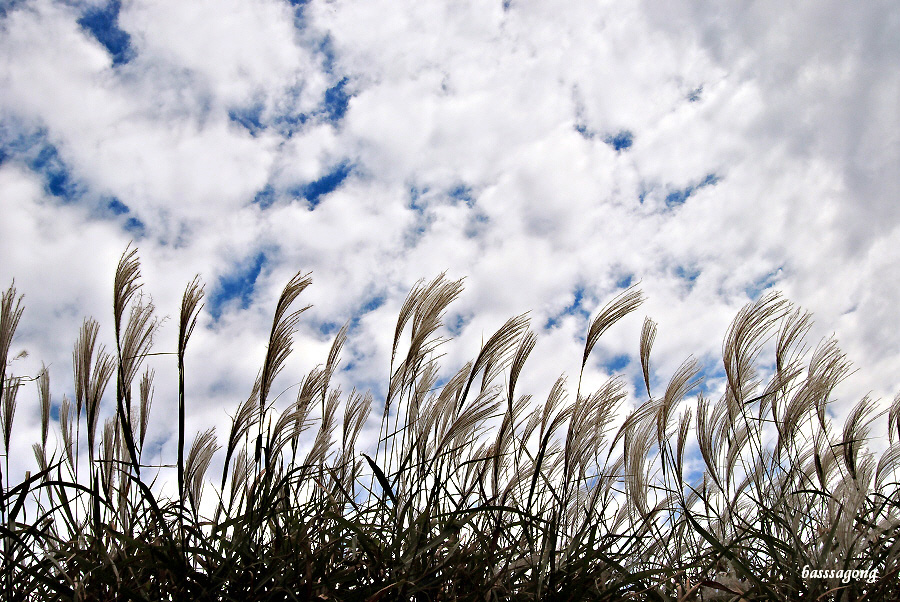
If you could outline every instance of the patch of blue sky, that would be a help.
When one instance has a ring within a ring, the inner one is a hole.
[[[572,86],[571,90],[575,113],[575,117],[574,130],[587,140],[592,140],[596,134],[594,130],[590,128],[586,121],[585,114],[585,107],[582,94],[577,84]],[[509,4],[505,3],[505,9]]]
[[[309,205],[309,210],[314,210],[322,200],[323,197],[335,191],[346,181],[353,171],[353,165],[346,160],[332,167],[325,175],[318,179],[298,188],[291,190],[292,196],[304,198]]]
[[[319,40],[314,49],[320,58],[323,71],[328,74],[333,74],[334,72],[336,61],[336,53],[334,47],[333,40],[330,34],[327,34]]]
[[[403,232],[403,243],[404,249],[409,250],[415,249],[429,231],[434,220],[433,216],[428,216],[423,214],[413,221]]]
[[[464,184],[459,184],[452,188],[448,193],[449,198],[455,203],[464,203],[467,207],[472,208],[475,204],[472,188]]]
[[[254,138],[262,132],[270,129],[284,138],[290,138],[296,133],[302,131],[307,124],[326,122],[337,128],[348,111],[351,95],[348,91],[349,78],[343,77],[325,91],[316,107],[308,112],[294,110],[301,94],[301,86],[289,91],[287,100],[268,110],[263,102],[257,101],[247,105],[232,107],[227,111],[230,121],[247,130]]]
[[[635,275],[631,273],[628,273],[621,276],[616,280],[615,284],[617,288],[621,289],[625,289],[631,286],[635,281]]]
[[[698,183],[689,185],[683,189],[674,189],[667,193],[665,199],[665,203],[668,208],[672,208],[684,204],[690,196],[694,194],[697,190],[710,186],[714,186],[719,183],[720,179],[715,173],[709,173]]]
[[[139,218],[132,214],[131,209],[117,197],[102,197],[98,204],[98,209],[96,213],[99,217],[119,221],[123,229],[128,233],[136,240],[140,240],[146,235],[147,227]]]
[[[248,106],[229,109],[228,114],[229,119],[234,123],[246,129],[251,135],[255,137],[262,131],[266,129],[266,125],[263,123],[262,118],[264,107],[263,103],[258,102]]]
[[[266,209],[272,206],[276,199],[276,195],[275,190],[271,184],[267,184],[264,188],[257,192],[253,199],[253,203],[259,205],[261,209]]]
[[[622,130],[616,133],[608,135],[604,138],[604,142],[613,148],[617,153],[628,149],[633,145],[634,140],[634,136],[632,132],[628,130]]]
[[[688,291],[693,290],[697,280],[701,274],[701,270],[693,266],[683,265],[676,265],[673,271],[673,274],[684,283]]]
[[[415,184],[409,186],[408,193],[409,201],[406,207],[420,214],[423,214],[428,203],[425,198],[431,190],[427,185],[420,187]]]
[[[756,300],[768,289],[775,285],[779,280],[782,272],[783,266],[779,266],[779,267],[769,272],[746,287],[745,292],[748,298],[752,300]]]
[[[685,482],[698,490],[702,484],[706,466],[701,453],[698,448],[687,452],[685,466],[687,470],[683,477]]]
[[[162,456],[162,451],[166,443],[175,435],[173,431],[170,431],[167,437],[166,435],[151,438],[146,442],[140,452],[143,458],[152,458],[158,461]]]
[[[583,123],[579,121],[574,126],[575,131],[579,133],[582,137],[589,140],[594,138],[595,132],[589,128]]]
[[[440,195],[439,191],[432,190],[430,186],[414,183],[408,185],[408,199],[406,208],[413,212],[413,218],[408,226],[404,229],[403,238],[404,248],[408,250],[416,247],[430,228],[435,218],[434,212],[427,209]]]
[[[621,354],[612,356],[601,361],[602,368],[608,373],[613,374],[617,374],[622,372],[631,364],[632,358],[626,354]]]
[[[92,35],[98,42],[104,46],[111,57],[113,66],[116,66],[127,63],[135,57],[135,51],[131,43],[131,36],[119,27],[118,18],[121,7],[121,0],[109,0],[105,5],[89,7],[78,20],[79,26]]]
[[[284,138],[289,139],[297,132],[301,131],[306,124],[310,121],[312,115],[302,112],[286,112],[273,115],[270,121],[267,125],[275,130]]]
[[[646,397],[647,393],[647,389],[644,381],[642,371],[636,372],[631,379],[631,383],[634,389],[637,399],[642,399]],[[651,371],[650,378],[651,393],[655,392],[656,382]]]
[[[19,4],[23,3],[21,0],[7,0],[0,3],[0,19],[5,18],[9,13],[13,9]]]
[[[71,200],[80,195],[82,191],[81,187],[72,179],[71,172],[64,168],[59,168],[55,165],[48,167],[44,172],[46,185],[49,192],[53,195],[62,199]],[[36,169],[41,169],[45,165],[39,165]]]
[[[671,207],[683,204],[692,193],[694,188],[689,187],[682,190],[674,190],[668,193],[665,199],[666,206]]]
[[[457,314],[449,316],[444,322],[447,332],[453,337],[457,337],[461,335],[464,330],[471,322],[473,318],[473,314],[469,313],[457,313]]]
[[[490,218],[485,214],[481,212],[473,212],[468,216],[464,230],[465,238],[474,239],[478,238],[486,232],[490,223]]]
[[[56,146],[49,141],[44,130],[25,132],[13,126],[0,126],[0,152],[2,152],[2,162],[16,161],[24,165],[41,178],[45,192],[65,202],[71,202],[83,197],[86,188],[77,181],[69,167],[62,158]]]
[[[42,146],[29,162],[29,167],[41,176],[46,190],[51,195],[66,201],[72,201],[83,194],[83,187],[76,182],[69,168],[62,160],[55,146],[48,144]]]
[[[341,324],[333,321],[324,321],[319,324],[317,329],[321,334],[327,337],[331,337],[337,333],[341,327]]]
[[[652,188],[648,186],[644,183],[642,183],[639,191],[638,198],[639,204],[643,205],[647,200],[647,198],[650,193]]]
[[[363,316],[376,310],[383,306],[386,302],[386,297],[383,293],[366,296],[364,301],[355,307],[348,323],[348,328],[351,332],[358,326]],[[314,330],[326,338],[332,338],[345,324],[325,319],[314,326]]]
[[[366,314],[375,311],[384,305],[386,301],[386,296],[382,294],[383,295],[375,295],[370,298],[361,306],[360,310],[362,314]]]
[[[698,188],[702,187],[711,186],[718,184],[720,180],[719,176],[714,173],[710,173],[699,183]]]
[[[407,192],[408,196],[407,208],[419,215],[424,216],[429,206],[433,204],[444,204],[448,202],[454,206],[464,205],[469,209],[477,209],[477,199],[472,188],[463,182],[459,182],[449,187],[442,186],[434,188],[430,185],[414,182],[408,184]]]
[[[386,300],[386,296],[382,294],[378,294],[367,298],[353,313],[349,323],[349,330],[353,330],[357,328],[362,318],[367,314],[377,310],[385,304]]]
[[[128,217],[125,221],[123,228],[133,236],[137,240],[144,238],[146,234],[146,226],[142,221],[135,217]]]
[[[710,355],[711,356],[699,359],[700,369],[698,376],[703,379],[693,391],[694,396],[701,392],[706,397],[708,397],[718,390],[726,377],[722,360],[720,356]]]
[[[268,261],[265,252],[261,251],[249,257],[239,264],[235,265],[229,273],[219,277],[218,281],[210,294],[207,307],[214,320],[218,320],[226,306],[235,303],[242,309],[248,308],[251,303],[256,283],[262,270]]]
[[[112,214],[117,216],[125,214],[130,212],[130,208],[122,202],[116,197],[112,197],[106,200],[106,207]]]
[[[590,312],[583,307],[585,291],[584,286],[577,286],[573,292],[573,302],[555,315],[550,316],[544,326],[544,330],[550,330],[556,327],[564,316],[578,316],[587,320],[590,316]]]
[[[45,192],[65,204],[89,202],[91,214],[94,218],[114,220],[135,239],[144,238],[147,230],[146,224],[133,214],[127,204],[116,196],[100,196],[91,193],[88,186],[79,180],[61,156],[56,146],[48,140],[45,132],[39,130],[27,133],[8,127],[0,128],[0,163],[15,161],[28,168],[40,178]]]
[[[346,90],[349,79],[343,76],[336,84],[325,91],[320,111],[330,122],[335,123],[339,122],[345,115],[348,109],[351,96]]]
[[[306,10],[310,0],[285,0],[285,2],[293,8],[293,24],[295,29],[305,35],[310,31],[309,24],[309,19]]]

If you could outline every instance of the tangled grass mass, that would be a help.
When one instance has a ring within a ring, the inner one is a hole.
[[[116,349],[110,354],[97,344],[99,323],[86,319],[74,348],[74,400],[62,399],[58,421],[52,415],[48,372],[23,377],[11,373],[10,345],[24,306],[13,285],[1,296],[0,367],[4,452],[0,533],[3,600],[65,600],[480,600],[872,600],[900,600],[900,395],[887,411],[888,448],[876,455],[867,445],[873,425],[885,425],[868,397],[858,402],[841,428],[826,413],[830,394],[851,367],[832,339],[810,349],[803,343],[811,318],[774,293],[748,304],[735,318],[722,345],[726,390],[718,401],[694,395],[700,366],[690,359],[675,372],[664,391],[651,388],[650,356],[657,325],[646,318],[639,342],[646,401],[626,413],[626,382],[614,377],[595,391],[569,390],[562,377],[543,395],[521,394],[515,387],[537,341],[524,314],[510,319],[446,382],[438,381],[442,317],[463,286],[442,276],[413,288],[398,314],[386,399],[376,405],[381,425],[377,448],[357,449],[357,441],[374,405],[371,394],[343,393],[331,383],[347,331],[338,332],[327,359],[303,378],[295,401],[279,413],[272,404],[272,382],[285,366],[301,312],[295,302],[312,280],[299,272],[287,285],[276,306],[265,359],[251,393],[236,406],[230,431],[219,445],[212,429],[186,441],[185,358],[205,292],[196,278],[185,290],[179,317],[177,494],[164,494],[157,480],[161,468],[141,460],[152,407],[153,373],[144,366],[157,328],[153,305],[141,296],[138,258],[134,249],[124,252],[115,274],[113,312]],[[9,452],[18,392],[36,380],[41,406],[41,440],[34,444],[36,467],[19,482],[9,482]],[[612,299],[589,324],[580,371],[605,330],[641,305],[643,295],[633,286]],[[115,412],[100,422],[103,397],[115,399]],[[222,474],[208,474],[215,453],[225,454]]]

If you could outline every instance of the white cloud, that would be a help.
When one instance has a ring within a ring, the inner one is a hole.
[[[159,63],[191,72],[192,85],[208,87],[214,101],[224,103],[243,103],[253,100],[255,95],[285,88],[298,84],[312,89],[313,95],[323,90],[324,81],[309,54],[297,45],[298,34],[293,26],[291,9],[287,3],[274,0],[234,1],[224,2],[218,1],[185,2],[172,1],[127,3],[120,17],[121,26],[133,34],[135,46],[142,62]],[[300,72],[304,77],[298,81]]]

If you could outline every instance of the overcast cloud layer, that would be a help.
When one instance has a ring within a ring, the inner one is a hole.
[[[586,377],[597,382],[616,369],[635,380],[640,322],[647,313],[660,323],[653,364],[662,383],[690,353],[704,361],[714,390],[722,336],[739,307],[774,288],[815,314],[813,340],[834,333],[859,371],[843,387],[837,410],[868,392],[886,401],[900,389],[900,69],[900,10],[895,2],[720,3],[716,2],[426,1],[143,0],[105,1],[3,0],[0,14],[0,286],[14,280],[27,306],[14,348],[31,354],[12,365],[17,374],[36,374],[42,360],[49,364],[55,404],[71,389],[71,348],[84,315],[101,320],[101,337],[111,346],[111,288],[115,263],[131,239],[139,247],[146,286],[161,314],[171,315],[158,335],[156,351],[174,351],[180,293],[196,272],[207,283],[207,305],[188,354],[190,428],[226,423],[226,411],[248,394],[262,358],[274,303],[281,288],[298,269],[314,272],[298,345],[282,380],[285,388],[322,360],[339,325],[353,319],[341,380],[345,385],[384,390],[395,314],[409,288],[420,278],[465,277],[466,290],[447,317],[456,342],[444,348],[447,371],[455,371],[507,317],[529,310],[541,342],[526,369],[534,393],[542,397],[562,371],[576,378],[588,317],[624,286],[639,281],[649,300],[639,313],[606,334]],[[159,356],[152,437],[166,457],[174,445],[166,418],[175,406],[174,359]],[[15,432],[23,455],[37,437],[39,410],[31,388],[21,394]]]

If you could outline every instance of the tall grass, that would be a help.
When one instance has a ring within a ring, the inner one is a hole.
[[[152,401],[154,372],[145,366],[158,329],[154,306],[141,294],[140,269],[135,249],[122,255],[113,284],[114,351],[97,346],[99,323],[86,319],[73,352],[74,401],[64,397],[53,421],[48,371],[27,379],[12,374],[9,348],[24,307],[14,285],[3,294],[0,321],[0,414],[5,456],[0,501],[1,584],[5,600],[454,600],[900,600],[900,486],[900,395],[887,411],[888,449],[876,456],[866,446],[877,417],[872,399],[861,399],[841,428],[828,419],[829,396],[851,367],[832,339],[806,347],[811,318],[774,293],[764,296],[738,313],[722,345],[726,390],[717,401],[697,394],[699,366],[689,358],[661,390],[654,390],[650,358],[657,324],[645,319],[638,347],[647,400],[626,413],[627,384],[617,377],[588,392],[580,375],[572,395],[562,376],[544,396],[519,392],[516,387],[537,343],[525,314],[509,319],[453,377],[438,385],[442,317],[463,286],[442,276],[414,287],[400,310],[392,345],[390,373],[376,448],[356,448],[375,401],[369,393],[343,392],[332,383],[348,328],[339,330],[326,361],[303,377],[296,399],[280,413],[270,400],[273,380],[285,368],[301,312],[295,302],[312,280],[300,272],[287,284],[277,304],[262,368],[249,396],[239,402],[221,446],[213,429],[197,434],[188,448],[185,431],[187,366],[200,362],[187,349],[205,296],[199,279],[187,284],[181,307],[176,351],[178,370],[177,495],[164,495],[156,480],[160,470],[142,460]],[[19,482],[9,481],[9,452],[18,393],[29,379],[37,382],[42,439],[34,445],[36,467]],[[612,299],[589,324],[579,376],[604,331],[641,306],[643,295],[633,286]],[[808,570],[870,571],[871,578],[809,578]],[[103,396],[115,396],[115,413],[99,424]],[[225,456],[221,476],[206,474],[217,452]]]

